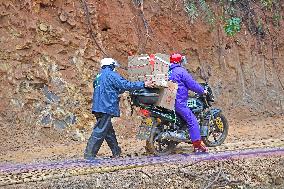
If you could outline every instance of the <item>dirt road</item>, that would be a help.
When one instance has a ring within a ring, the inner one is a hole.
[[[161,164],[144,167],[132,167],[133,169],[126,170],[120,169],[113,172],[93,173],[86,175],[73,176],[69,178],[53,178],[40,182],[39,181],[7,186],[4,188],[262,188],[283,188],[284,184],[284,174],[283,176],[284,160],[283,155],[275,155],[277,156],[256,157],[244,158],[232,160],[199,162],[195,164],[181,163],[177,162],[173,164]],[[223,151],[232,148],[250,148],[259,146],[272,145],[283,147],[283,140],[279,140],[284,136],[284,117],[268,117],[261,119],[252,118],[241,119],[230,119],[230,132],[225,144],[216,150]],[[31,147],[14,151],[7,151],[0,156],[2,164],[29,163],[52,161],[63,161],[73,159],[81,159],[86,142],[67,142],[56,145]],[[134,136],[126,135],[118,128],[119,141],[123,149],[123,158],[137,157],[138,158],[145,157],[144,142],[136,140]],[[190,154],[192,150],[189,145],[182,144],[177,148],[176,153],[185,153]],[[106,157],[110,155],[108,147],[104,144],[99,154],[100,157]],[[211,148],[211,152],[217,151]]]
[[[9,150],[0,150],[0,161],[4,163],[24,163],[48,160],[58,160],[75,158],[80,159],[82,155],[87,141],[75,142],[69,139],[62,142],[63,136],[59,136],[56,143],[52,142],[52,138],[48,142],[48,138],[43,141],[45,142],[39,142],[34,140],[30,140],[20,136],[17,140],[17,142],[9,142],[5,148]],[[283,138],[284,134],[284,116],[280,117],[271,117],[261,118],[253,117],[242,119],[229,119],[230,124],[229,135],[225,143],[230,143],[250,141],[257,141],[262,140]],[[144,148],[145,142],[143,141],[135,140],[135,127],[131,126],[125,126],[120,124],[115,127],[117,131],[119,143],[120,143],[123,151],[122,156],[127,157],[141,156],[147,154]],[[190,153],[192,151],[191,146],[184,144],[180,144],[177,149],[178,152]],[[104,143],[98,155],[107,157],[111,155],[107,145]],[[34,146],[25,146],[21,143],[28,143],[31,142]],[[22,146],[20,149],[16,150],[15,149],[17,145]],[[3,141],[4,146],[8,141]],[[14,137],[8,140],[13,141]],[[129,128],[128,132],[124,131]]]

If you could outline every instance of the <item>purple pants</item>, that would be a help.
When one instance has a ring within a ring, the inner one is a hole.
[[[201,139],[199,127],[196,117],[192,112],[187,106],[182,104],[176,103],[175,109],[178,114],[186,121],[188,128],[190,136],[192,142],[195,141],[199,140]]]

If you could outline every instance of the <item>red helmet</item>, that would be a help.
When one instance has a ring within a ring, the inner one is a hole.
[[[170,55],[170,63],[172,63],[176,64],[181,63],[181,62],[183,58],[184,57],[180,54],[178,53],[174,53]]]

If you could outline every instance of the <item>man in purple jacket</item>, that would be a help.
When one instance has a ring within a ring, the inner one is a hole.
[[[170,56],[170,63],[171,63],[169,71],[169,79],[178,84],[178,88],[176,98],[175,105],[175,109],[178,114],[186,121],[191,139],[194,149],[195,152],[205,152],[207,151],[206,147],[202,144],[199,127],[197,120],[195,116],[187,105],[188,97],[188,91],[190,90],[200,95],[206,94],[207,92],[201,85],[197,83],[182,65],[184,59],[182,55],[177,53],[175,53]]]

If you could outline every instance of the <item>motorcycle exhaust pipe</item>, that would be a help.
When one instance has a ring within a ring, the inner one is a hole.
[[[168,140],[176,142],[191,142],[190,138],[189,140],[188,137],[184,134],[186,133],[181,133],[169,131],[165,132],[163,132],[158,135],[157,138],[159,140]]]

